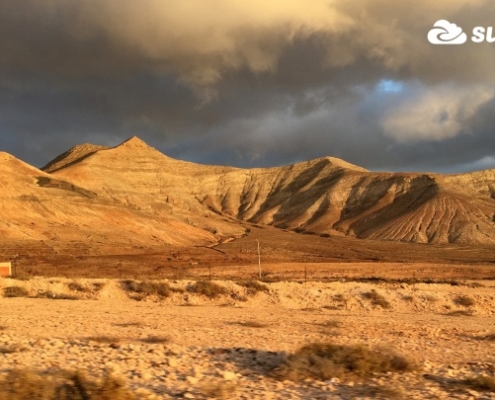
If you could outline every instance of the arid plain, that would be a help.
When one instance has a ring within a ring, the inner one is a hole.
[[[114,148],[86,144],[73,148],[39,170],[5,153],[0,153],[0,221],[1,261],[13,261],[15,278],[0,278],[2,312],[0,316],[0,373],[4,382],[33,381],[44,374],[54,377],[52,386],[42,389],[74,394],[87,398],[213,398],[238,399],[463,398],[495,398],[495,290],[495,170],[458,175],[373,173],[331,157],[276,168],[248,170],[219,166],[202,166],[169,158],[135,137]],[[111,382],[88,389],[62,370],[81,371],[89,381],[111,376]],[[6,388],[0,398],[16,399]],[[35,375],[22,372],[28,367]]]

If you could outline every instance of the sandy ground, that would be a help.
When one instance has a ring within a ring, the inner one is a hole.
[[[73,280],[37,278],[26,281],[0,279],[0,290],[10,286],[24,287],[30,296],[46,293],[76,295],[81,300],[58,300],[43,298],[0,298],[0,348],[19,349],[12,352],[0,352],[0,374],[14,367],[29,367],[41,371],[53,368],[83,369],[96,377],[109,370],[122,375],[143,398],[203,398],[216,397],[245,399],[382,398],[495,398],[495,394],[457,386],[456,381],[480,374],[493,376],[495,369],[495,340],[489,336],[494,334],[495,292],[489,281],[473,285],[365,283],[350,282],[308,283],[281,282],[268,284],[269,290],[252,296],[242,287],[228,281],[217,283],[227,288],[229,294],[213,300],[187,291],[192,282],[170,281],[170,286],[186,290],[161,300],[152,296],[139,301],[132,300],[116,280],[77,280],[83,291],[68,290],[68,284]],[[363,382],[348,380],[281,382],[267,376],[267,370],[302,345],[329,340],[338,344],[363,344],[394,349],[416,361],[421,369],[404,375],[392,374]],[[390,304],[384,309],[365,296],[374,290]],[[473,305],[458,304],[461,296],[468,296]],[[93,282],[104,283],[102,290],[95,290]]]

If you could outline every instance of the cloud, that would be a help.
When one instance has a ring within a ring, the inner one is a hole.
[[[482,106],[495,97],[495,87],[488,87],[478,86],[462,88],[447,86],[441,86],[429,91],[423,87],[415,93],[409,93],[401,102],[387,110],[381,121],[385,134],[400,142],[441,141],[455,137],[463,132],[467,134],[467,123],[478,111]]]
[[[396,1],[388,0],[350,1],[312,0],[310,8],[303,0],[209,0],[92,0],[78,1],[56,0],[4,0],[0,4],[0,148],[39,165],[83,140],[110,145],[136,134],[169,155],[194,161],[250,166],[283,164],[325,155],[337,156],[372,169],[436,168],[480,159],[493,153],[495,141],[491,132],[493,100],[495,53],[490,45],[431,46],[426,35],[437,20],[454,21],[467,31],[474,26],[491,26],[495,3],[482,0]]]
[[[465,43],[467,40],[467,36],[460,27],[453,23],[451,23],[446,20],[439,20],[434,24],[434,28],[429,31],[428,35],[428,39],[430,43],[437,45],[457,45]]]

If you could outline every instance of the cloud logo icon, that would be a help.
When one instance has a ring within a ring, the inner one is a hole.
[[[467,39],[467,36],[460,27],[453,23],[451,23],[446,20],[439,20],[434,24],[434,28],[429,31],[428,36],[428,41],[433,44],[438,45],[459,45],[465,43]]]

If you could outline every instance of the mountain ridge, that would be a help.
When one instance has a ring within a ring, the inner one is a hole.
[[[103,196],[121,200],[140,208],[155,209],[167,204],[169,212],[198,227],[228,235],[232,233],[221,217],[309,233],[353,236],[358,238],[426,243],[462,243],[495,244],[494,197],[495,169],[464,174],[445,175],[428,173],[413,173],[373,172],[332,157],[325,157],[280,167],[244,169],[240,168],[202,165],[173,159],[151,147],[135,136],[115,147],[97,150],[56,170],[53,174]]]

